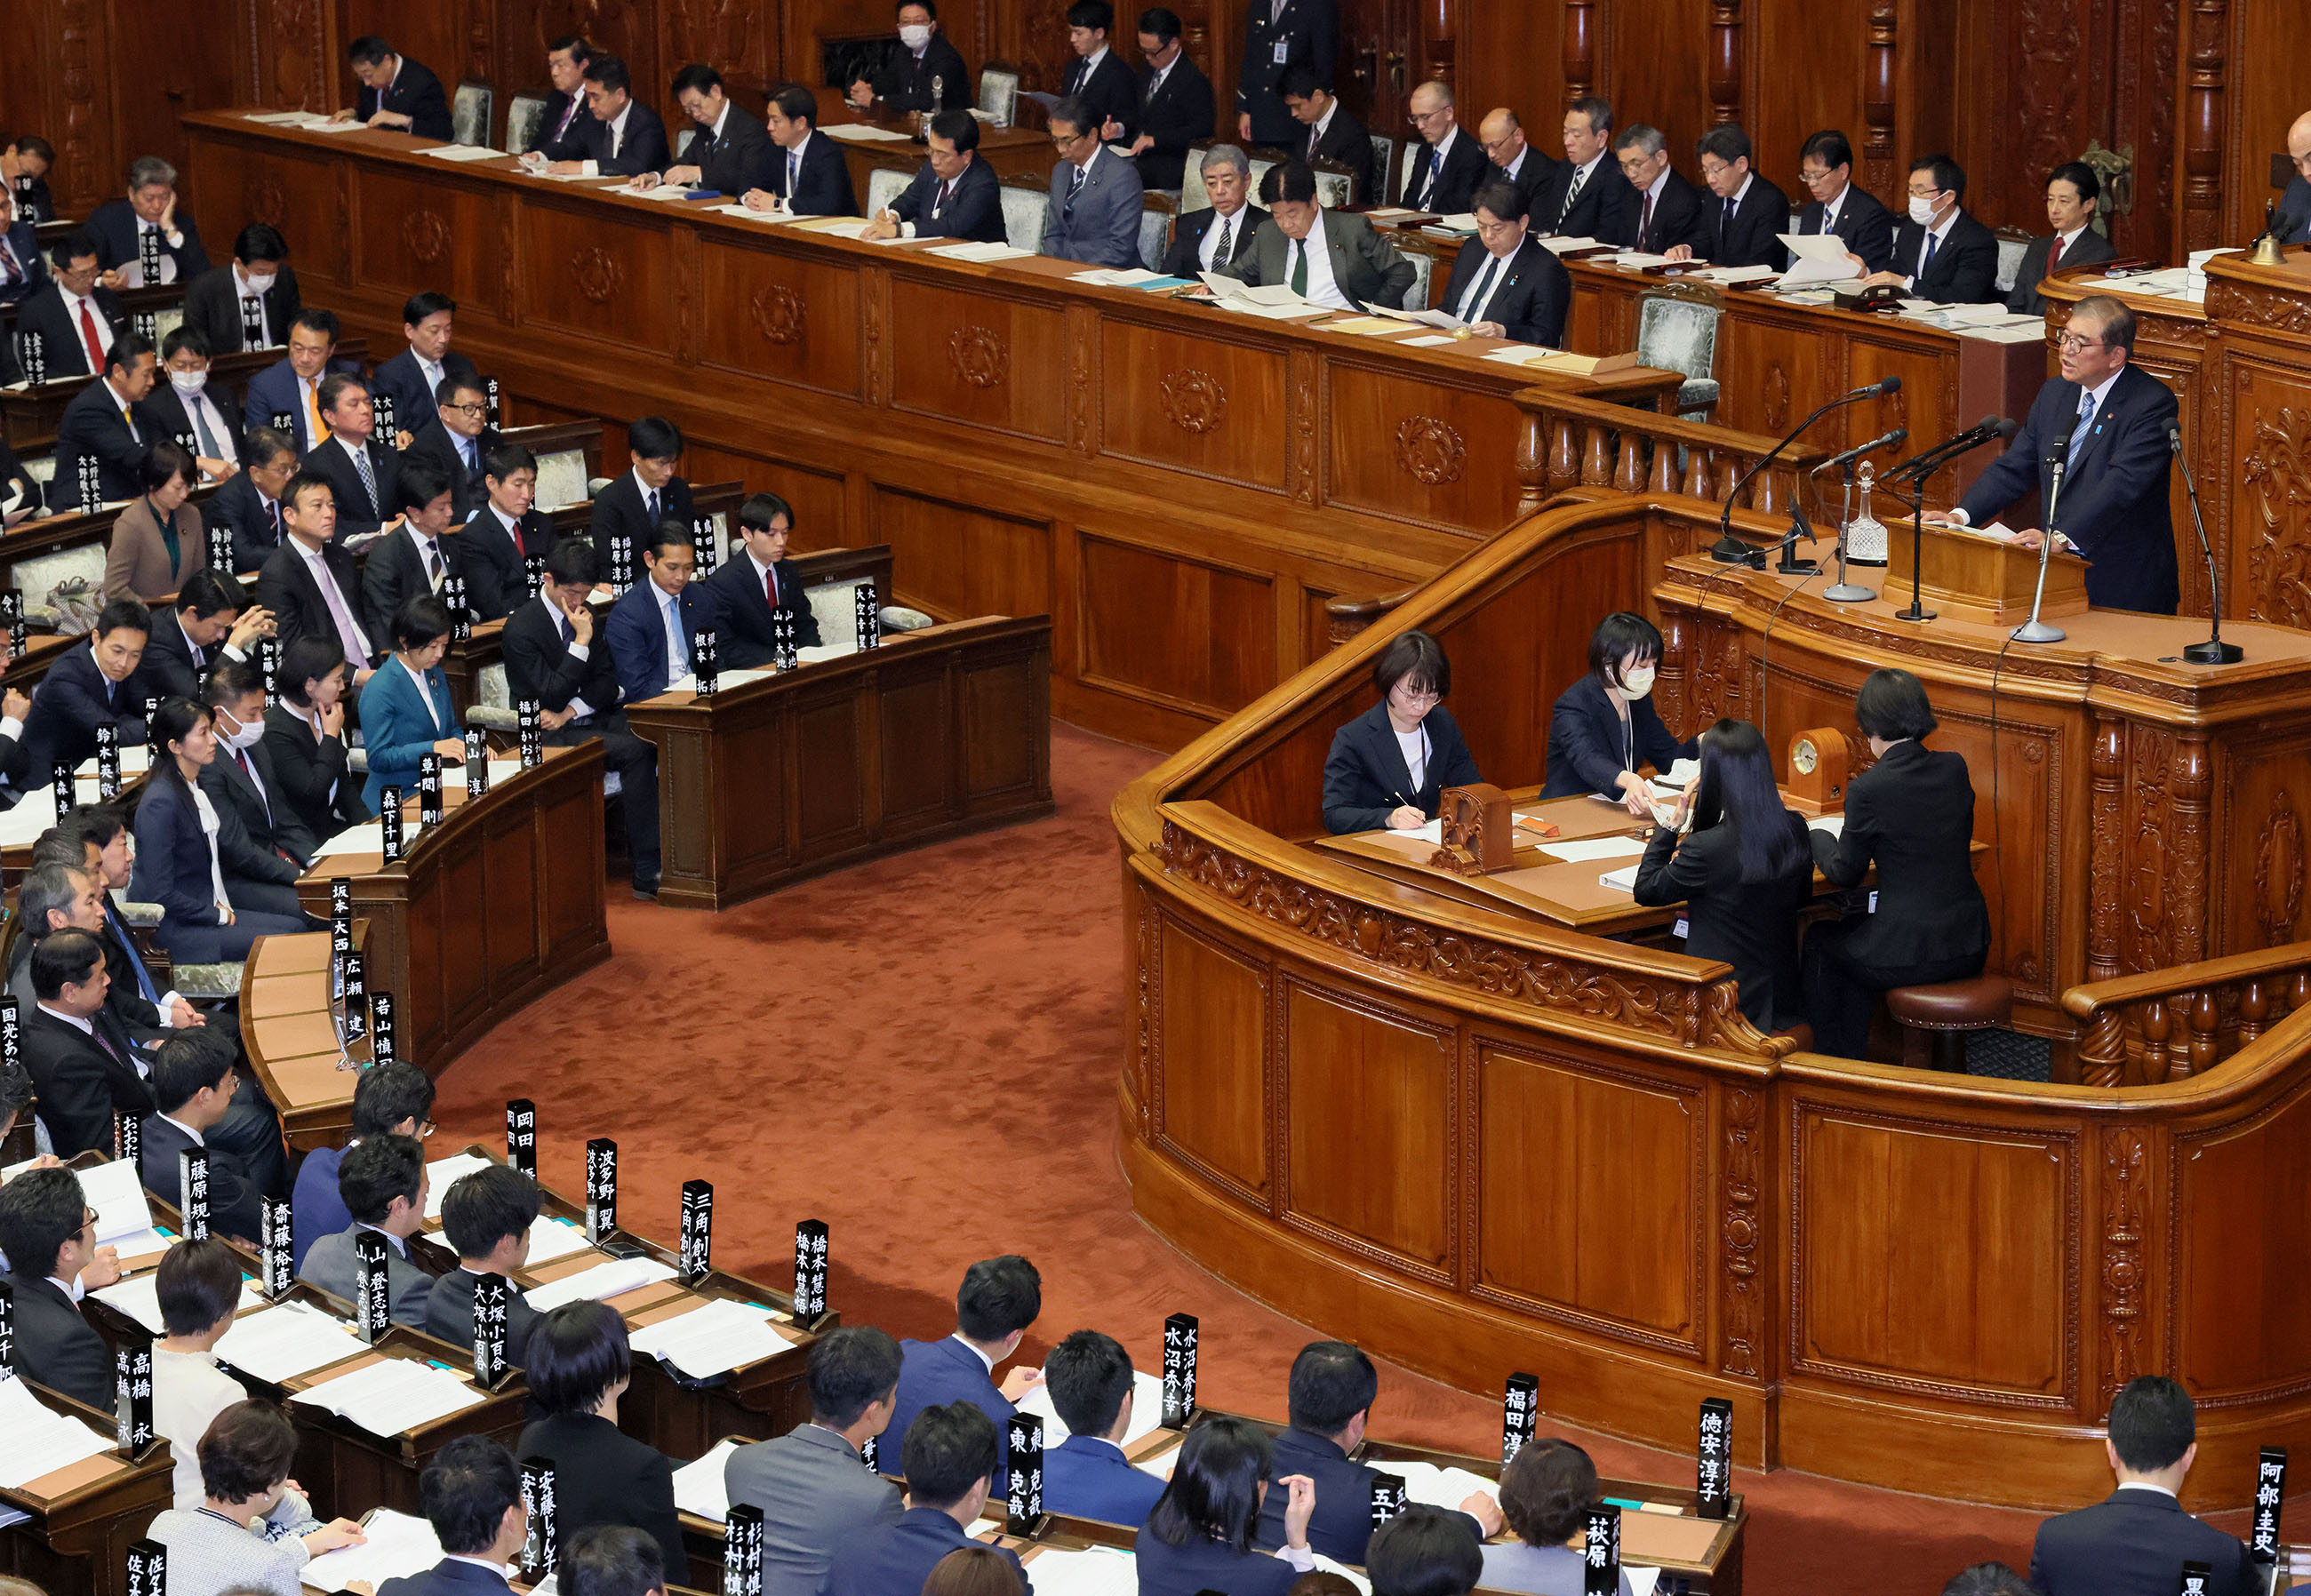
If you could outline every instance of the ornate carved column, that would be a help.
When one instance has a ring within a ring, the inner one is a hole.
[[[2120,957],[2123,829],[2122,786],[2124,763],[2125,726],[2117,717],[2104,716],[2097,723],[2089,773],[2089,883],[2087,982],[2115,979],[2121,972]],[[2116,1006],[2100,1012],[2080,1048],[2083,1081],[2090,1086],[2118,1086],[2124,1064],[2124,1014]]]
[[[1597,0],[1565,0],[1561,37],[1561,62],[1566,104],[1594,93],[1599,76]]]
[[[1457,0],[1422,0],[1421,24],[1424,61],[1423,77],[1453,84],[1460,13]]]
[[[1890,204],[1897,179],[1897,10],[1890,0],[1873,5],[1869,22],[1863,107],[1864,126],[1860,179],[1862,188]]]
[[[2185,78],[2183,151],[2184,182],[2181,253],[2215,247],[2224,240],[2221,173],[2224,136],[2228,0],[2191,0],[2189,51]]]
[[[1708,92],[1711,101],[1712,125],[1736,123],[1741,119],[1743,94],[1742,48],[1742,24],[1740,0],[1712,0]]]

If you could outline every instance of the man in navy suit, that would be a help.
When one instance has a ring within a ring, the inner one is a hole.
[[[972,83],[960,51],[945,35],[938,20],[936,0],[901,0],[895,8],[896,39],[886,46],[879,65],[869,65],[876,58],[871,51],[863,51],[845,97],[854,109],[867,112],[880,100],[887,113],[931,113],[969,104]]]
[[[2091,562],[2086,576],[2087,595],[2096,606],[2174,615],[2180,598],[2169,501],[2171,437],[2180,409],[2172,390],[2130,362],[2136,324],[2132,312],[2115,296],[2097,295],[2080,300],[2058,343],[2062,375],[2045,383],[2013,444],[1979,476],[1949,518],[1960,525],[1986,523],[2036,485],[2043,506],[2053,496],[2050,457],[2065,460],[2064,479],[2054,512],[2056,528],[2021,533],[2023,545],[2036,549],[2039,536],[2049,534]]]
[[[2279,209],[2281,215],[2294,218],[2294,224],[2279,241],[2286,245],[2311,240],[2311,112],[2306,112],[2290,126],[2287,139],[2287,152],[2295,170],[2282,196]]]
[[[1995,234],[1960,207],[1967,181],[1963,170],[1945,154],[1924,155],[1913,162],[1908,178],[1908,218],[1897,228],[1890,266],[1864,277],[1862,285],[1891,284],[1915,297],[1953,303],[1993,302],[2001,297],[1994,286],[1998,252]]]
[[[412,440],[403,452],[402,468],[421,465],[440,473],[450,486],[453,498],[451,526],[465,526],[486,500],[485,475],[487,457],[499,444],[498,435],[488,428],[486,394],[477,379],[446,377],[429,405],[429,416],[415,429]]]
[[[1377,1396],[1377,1374],[1369,1357],[1358,1348],[1339,1341],[1319,1341],[1304,1347],[1291,1367],[1288,1391],[1289,1427],[1276,1437],[1271,1479],[1305,1474],[1315,1483],[1316,1505],[1308,1528],[1308,1544],[1318,1553],[1342,1562],[1362,1565],[1372,1531],[1371,1486],[1376,1470],[1348,1457],[1363,1442],[1371,1405]],[[1284,1544],[1286,1492],[1270,1489],[1254,1532],[1254,1546],[1271,1550]],[[1478,1492],[1461,1504],[1461,1511],[1473,1521],[1479,1542],[1501,1531],[1504,1520],[1494,1498]]]
[[[1178,215],[1171,244],[1160,268],[1165,275],[1193,280],[1203,271],[1221,272],[1250,255],[1260,224],[1269,219],[1269,212],[1250,203],[1250,160],[1245,152],[1231,144],[1216,144],[1203,153],[1199,168],[1211,205]]]
[[[180,1153],[197,1146],[208,1151],[209,1220],[218,1234],[252,1244],[260,1238],[262,1190],[231,1152],[222,1147],[208,1147],[207,1136],[231,1112],[237,1082],[233,1054],[188,1037],[170,1037],[153,1051],[149,1070],[157,1109],[143,1120],[139,1164],[141,1182],[149,1192],[182,1209]]]
[[[1295,67],[1308,70],[1315,85],[1329,96],[1335,88],[1340,31],[1336,0],[1283,0],[1281,4],[1251,4],[1244,7],[1245,34],[1239,57],[1240,72],[1235,101],[1237,138],[1244,144],[1292,148],[1295,133],[1284,80]]]
[[[632,97],[630,71],[621,57],[601,54],[591,58],[583,68],[584,91],[591,118],[580,129],[584,154],[580,158],[550,160],[542,151],[533,151],[521,157],[526,168],[564,175],[635,177],[641,174],[663,172],[672,161],[662,119],[653,109]]]
[[[113,340],[131,330],[132,324],[118,295],[102,283],[96,244],[85,232],[75,232],[50,246],[47,280],[24,297],[17,310],[14,344],[37,335],[45,380],[99,373]],[[7,363],[13,370],[16,358],[12,349]]]
[[[1069,1433],[1064,1441],[1046,1445],[1044,1502],[1049,1511],[1138,1528],[1164,1488],[1164,1479],[1132,1467],[1120,1447],[1133,1423],[1135,1376],[1129,1356],[1118,1342],[1099,1331],[1085,1330],[1071,1333],[1053,1348],[1044,1366],[1051,1403]]]
[[[1061,99],[1051,110],[1049,125],[1051,140],[1061,159],[1054,165],[1049,183],[1049,204],[1041,254],[1102,267],[1125,267],[1141,266],[1138,240],[1145,193],[1136,167],[1109,153],[1099,139],[1097,112],[1081,98]]]
[[[1041,1277],[1032,1263],[1018,1255],[1004,1255],[974,1262],[967,1271],[957,1294],[957,1330],[938,1342],[903,1341],[903,1366],[889,1433],[903,1435],[917,1415],[933,1405],[967,1400],[985,1412],[997,1429],[999,1452],[1008,1452],[1004,1430],[1016,1412],[1016,1403],[1042,1381],[1041,1371],[1024,1365],[1011,1370],[999,1389],[992,1378],[992,1367],[1012,1355],[1041,1311]]]
[[[167,436],[147,404],[158,371],[152,344],[130,331],[115,339],[107,353],[101,379],[85,386],[67,405],[58,423],[56,450],[58,467],[48,495],[54,509],[76,504],[83,510],[98,508],[80,495],[81,460],[92,458],[96,463],[98,495],[102,503],[133,500],[144,491],[141,473],[148,449]]]
[[[1115,13],[1111,0],[1076,0],[1065,11],[1069,44],[1077,58],[1069,64],[1060,90],[1061,100],[1081,100],[1090,113],[1084,130],[1095,133],[1112,127],[1103,136],[1129,146],[1137,133],[1137,92],[1132,72],[1110,48]]]
[[[765,667],[773,659],[775,615],[782,612],[791,620],[797,648],[820,647],[822,639],[803,581],[786,553],[794,521],[790,505],[777,494],[757,493],[746,499],[738,515],[742,550],[723,563],[705,584],[715,599],[720,665],[725,668],[747,669]]]
[[[405,302],[403,328],[408,347],[377,369],[373,381],[373,397],[388,397],[392,400],[390,425],[379,422],[387,441],[401,448],[434,416],[436,396],[443,380],[454,377],[486,393],[476,368],[469,359],[451,349],[457,305],[448,295],[428,290],[413,296]]]
[[[198,697],[212,671],[227,661],[246,663],[271,626],[271,618],[250,605],[247,593],[232,573],[204,566],[186,580],[170,606],[156,607],[141,667],[161,697]],[[220,724],[215,729],[221,744],[227,729]]]
[[[1802,235],[1833,234],[1844,240],[1849,253],[1860,260],[1865,272],[1886,271],[1893,259],[1894,216],[1875,196],[1852,183],[1852,147],[1843,132],[1827,129],[1810,136],[1802,149],[1799,172],[1810,198],[1801,213],[1797,231]]]
[[[214,482],[231,475],[241,461],[243,418],[225,385],[210,383],[212,348],[198,329],[180,325],[164,336],[161,350],[161,376],[146,402],[163,437],[176,440],[194,457],[205,481]]]
[[[353,109],[336,113],[337,119],[356,119],[371,127],[402,130],[417,137],[449,142],[453,136],[450,110],[442,84],[435,74],[419,63],[398,55],[384,39],[371,35],[355,39],[348,48],[347,57],[362,87]]]
[[[288,328],[303,306],[295,271],[287,262],[288,247],[279,231],[264,222],[250,222],[236,237],[232,260],[195,279],[186,290],[183,327],[202,334],[214,353],[240,353],[244,348],[266,348],[285,343]],[[248,336],[253,314],[257,337]]]
[[[1790,205],[1784,191],[1752,170],[1752,146],[1746,132],[1734,124],[1714,126],[1696,144],[1700,165],[1712,197],[1701,205],[1699,237],[1689,246],[1680,245],[1665,252],[1673,259],[1704,258],[1718,266],[1769,266],[1779,270],[1788,252],[1777,237],[1789,226]]]
[[[1128,143],[1146,188],[1175,191],[1182,188],[1185,161],[1191,144],[1212,137],[1216,102],[1210,81],[1184,51],[1180,16],[1169,8],[1158,6],[1143,11],[1138,20],[1138,42],[1144,63],[1136,84],[1138,135]],[[1125,130],[1119,121],[1103,128],[1103,137],[1121,140]]]
[[[1608,100],[1592,96],[1574,100],[1565,113],[1561,131],[1565,157],[1534,199],[1530,212],[1533,230],[1539,236],[1588,237],[1627,248],[1635,243],[1640,211],[1637,193],[1609,155],[1613,116]]]
[[[1622,130],[1612,141],[1618,165],[1638,197],[1638,222],[1634,247],[1639,251],[1663,255],[1681,246],[1689,253],[1702,238],[1702,196],[1672,167],[1661,132],[1647,125],[1638,123]]]
[[[288,480],[278,501],[285,536],[261,567],[257,586],[257,602],[275,617],[276,633],[284,647],[309,634],[329,638],[338,643],[351,667],[354,689],[365,684],[388,640],[371,640],[358,619],[360,580],[353,557],[335,536],[336,508],[330,479],[316,471],[301,469]]]
[[[1278,92],[1293,126],[1279,145],[1306,161],[1329,161],[1347,169],[1352,179],[1354,202],[1359,205],[1380,205],[1384,199],[1391,174],[1375,169],[1376,154],[1370,133],[1307,65],[1295,65],[1284,73]]]
[[[83,229],[97,240],[107,286],[118,289],[188,283],[209,269],[210,263],[189,211],[179,215],[176,169],[163,159],[145,155],[129,166],[126,196],[108,201],[89,214]],[[147,234],[159,257],[159,274],[153,283],[145,281],[142,262]]]
[[[0,185],[0,304],[14,305],[41,285],[46,277],[46,266],[39,249],[35,224],[19,215],[13,194]]]
[[[1414,210],[1446,214],[1465,213],[1477,186],[1485,179],[1490,164],[1474,139],[1457,126],[1457,113],[1451,88],[1440,81],[1429,81],[1414,89],[1408,103],[1409,117],[1423,143],[1413,147],[1404,178],[1400,204]]]
[[[102,1339],[76,1306],[83,1288],[109,1284],[120,1276],[117,1258],[100,1258],[93,1234],[93,1217],[76,1174],[68,1167],[30,1170],[0,1190],[0,1252],[5,1252],[11,1272],[5,1278],[14,1292],[13,1373],[90,1406],[109,1411],[114,1402],[113,1359]]]
[[[283,536],[280,498],[296,467],[296,451],[288,435],[266,426],[251,426],[243,438],[243,468],[227,480],[204,508],[205,520],[222,522],[231,529],[233,542],[232,569],[237,574],[259,571]]]
[[[400,520],[397,491],[398,451],[374,435],[375,412],[368,384],[359,377],[338,372],[325,379],[318,387],[318,401],[330,437],[306,454],[301,467],[323,475],[331,484],[337,510],[336,536],[345,541],[378,532]]]
[[[1469,325],[1477,336],[1559,347],[1573,289],[1568,271],[1553,253],[1530,238],[1516,188],[1505,181],[1489,180],[1477,189],[1471,204],[1478,221],[1479,249],[1462,246],[1440,306]]]
[[[695,633],[714,626],[713,596],[690,587],[696,563],[690,528],[668,521],[651,536],[643,551],[645,579],[637,582],[613,605],[606,626],[608,644],[627,702],[639,702],[665,693],[672,682],[692,673]]]
[[[583,84],[584,70],[592,59],[592,47],[582,36],[568,35],[554,39],[548,48],[547,64],[552,90],[537,128],[534,151],[548,161],[574,161],[585,157],[587,126],[591,119]]]
[[[832,139],[817,132],[815,95],[799,84],[787,83],[773,88],[766,102],[765,125],[772,147],[742,201],[749,209],[782,211],[798,215],[857,215],[859,210],[843,153]]]
[[[307,306],[297,314],[289,327],[285,356],[250,379],[242,405],[246,424],[275,426],[291,436],[301,457],[326,440],[329,432],[319,408],[319,384],[333,372],[353,371],[353,363],[334,358],[341,326],[332,310]]]
[[[145,743],[144,699],[157,694],[151,678],[139,671],[152,624],[148,609],[132,597],[108,602],[100,613],[86,647],[71,647],[59,656],[36,686],[22,737],[26,770],[31,781],[46,782],[57,763],[74,769],[96,754],[96,727],[100,724],[116,725],[123,750]]]
[[[485,499],[457,536],[470,609],[478,621],[502,619],[531,596],[526,561],[529,555],[546,556],[554,544],[552,530],[534,509],[536,467],[534,455],[524,446],[501,442],[485,456],[484,484]]]
[[[893,1596],[895,1592],[920,1592],[940,1560],[957,1548],[972,1545],[965,1531],[987,1506],[993,1480],[1004,1474],[999,1455],[999,1426],[967,1401],[925,1409],[907,1430],[902,1453],[910,1505],[897,1522],[871,1526],[851,1536],[833,1557],[824,1589],[827,1596]],[[1006,1547],[997,1548],[1011,1561],[1020,1591],[1032,1596],[1032,1587],[1015,1553]]]
[[[679,426],[666,417],[653,414],[638,417],[625,430],[631,468],[601,488],[593,501],[589,534],[606,562],[606,576],[616,585],[626,586],[641,580],[641,552],[659,523],[670,521],[687,535],[692,529],[696,510],[689,484],[678,473],[685,443]]]
[[[947,109],[931,118],[927,129],[928,160],[891,207],[871,221],[865,236],[873,240],[903,237],[945,238],[1000,244],[1007,239],[999,182],[991,168],[975,156],[979,140],[977,120],[966,111]]]
[[[2202,1562],[2211,1571],[2206,1596],[2237,1596],[2263,1588],[2243,1542],[2183,1511],[2177,1497],[2196,1457],[2195,1415],[2188,1392],[2172,1378],[2145,1375],[2132,1380],[2115,1398],[2109,1416],[2105,1452],[2119,1484],[2105,1502],[2046,1520],[2038,1530],[2031,1559],[2029,1584],[2045,1596],[2167,1596],[2179,1589],[2185,1563]]]
[[[522,1504],[520,1470],[504,1444],[484,1435],[467,1435],[443,1444],[419,1476],[422,1509],[446,1556],[426,1573],[385,1580],[378,1588],[378,1596],[505,1596],[510,1588],[502,1570],[519,1558],[528,1534],[528,1515]]]

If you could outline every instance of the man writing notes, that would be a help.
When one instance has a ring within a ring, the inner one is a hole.
[[[1483,249],[1461,249],[1442,306],[1469,325],[1476,335],[1557,347],[1572,292],[1570,275],[1555,254],[1530,237],[1522,204],[1513,184],[1490,179],[1477,189],[1471,202]]]
[[[1624,130],[1612,140],[1618,167],[1640,200],[1635,249],[1643,252],[1666,255],[1672,249],[1684,249],[1688,256],[1703,236],[1703,197],[1683,176],[1676,172],[1666,152],[1665,138],[1657,128],[1637,123]]]
[[[2036,484],[2044,503],[2053,497],[2051,456],[2064,459],[2064,476],[2055,511],[2058,527],[2019,533],[2024,546],[2036,548],[2044,535],[2091,561],[2086,578],[2087,597],[2097,606],[2174,615],[2178,608],[2179,587],[2169,507],[2170,433],[2179,416],[2177,399],[2165,385],[2130,362],[2136,327],[2133,313],[2117,298],[2097,294],[2080,301],[2058,342],[2061,375],[2045,383],[2010,447],[1979,476],[1949,519],[1959,526],[1985,524]]]
[[[2115,259],[2116,252],[2107,239],[2094,230],[2099,198],[2099,183],[2092,169],[2079,161],[2057,167],[2047,179],[2045,196],[2051,233],[2032,240],[2018,269],[2015,286],[2005,301],[2010,312],[2042,316],[2046,306],[2038,290],[2046,277],[2061,267],[2100,263]]]
[[[1801,213],[1796,231],[1802,235],[1832,234],[1843,240],[1865,273],[1888,270],[1893,259],[1894,216],[1877,198],[1852,183],[1852,152],[1846,135],[1836,130],[1823,130],[1809,137],[1801,151],[1800,175],[1810,197]]]
[[[845,158],[840,147],[815,129],[817,101],[810,89],[787,83],[772,88],[766,105],[765,124],[772,147],[765,165],[759,169],[742,202],[749,210],[782,211],[794,215],[856,215],[859,208]]]
[[[1285,72],[1279,92],[1294,127],[1278,144],[1304,161],[1327,160],[1346,167],[1352,176],[1356,204],[1377,204],[1380,197],[1373,144],[1368,131],[1328,89],[1320,84],[1312,67],[1298,65]]]
[[[364,36],[355,39],[346,52],[353,71],[362,86],[353,109],[336,112],[335,120],[356,119],[373,128],[399,129],[418,137],[448,142],[454,136],[449,104],[439,77],[421,64],[400,56],[380,37]]]
[[[1226,269],[1226,274],[1255,285],[1286,284],[1309,302],[1339,309],[1359,309],[1371,302],[1400,307],[1416,275],[1414,266],[1375,233],[1365,217],[1317,206],[1314,171],[1303,161],[1294,161],[1272,167],[1262,178],[1260,195],[1272,214],[1259,230],[1251,255]]]
[[[1967,176],[1946,154],[1923,156],[1912,163],[1908,179],[1908,216],[1897,231],[1892,266],[1863,278],[1864,285],[1891,284],[1917,298],[1956,303],[1992,302],[2000,297],[1994,287],[1997,262],[1997,240],[1990,229],[1960,208]],[[1860,266],[1861,257],[1849,252],[1849,258]]]
[[[727,92],[720,74],[709,65],[686,65],[673,80],[674,96],[697,129],[678,164],[642,179],[642,186],[655,187],[658,182],[700,188],[726,195],[741,195],[756,186],[758,176],[771,154],[769,136],[761,122],[736,106]]]
[[[1250,159],[1243,151],[1233,144],[1213,144],[1203,155],[1199,168],[1211,205],[1207,208],[1188,212],[1178,216],[1172,243],[1161,268],[1165,275],[1193,280],[1200,271],[1222,271],[1248,256],[1259,225],[1268,219],[1268,212],[1250,204]]]
[[[1283,80],[1294,68],[1305,68],[1329,99],[1334,85],[1339,40],[1339,25],[1335,0],[1251,0],[1244,8],[1245,31],[1235,103],[1238,139],[1247,144],[1291,147],[1293,131]]]
[[[1739,126],[1721,125],[1705,133],[1696,146],[1712,198],[1702,205],[1700,236],[1692,246],[1679,246],[1666,252],[1674,259],[1705,258],[1717,266],[1768,266],[1779,270],[1787,252],[1777,236],[1787,228],[1790,208],[1786,194],[1752,170],[1752,144]]]
[[[1189,146],[1211,135],[1215,115],[1214,92],[1208,77],[1185,54],[1179,15],[1169,8],[1155,7],[1142,12],[1138,22],[1138,43],[1145,64],[1138,82],[1138,135],[1129,145],[1146,188],[1171,191],[1181,190]],[[1102,131],[1104,137],[1121,138],[1124,130],[1121,123],[1112,123]]]
[[[1400,203],[1411,209],[1444,214],[1464,214],[1477,185],[1485,179],[1488,164],[1481,150],[1457,125],[1457,114],[1451,88],[1434,79],[1414,89],[1408,103],[1408,119],[1423,142],[1410,150]]]
[[[943,238],[1000,243],[1007,240],[999,182],[991,168],[975,156],[979,140],[977,119],[964,110],[943,110],[931,118],[925,131],[929,159],[889,208],[870,222],[865,238]]]
[[[936,0],[902,0],[896,8],[897,48],[885,54],[881,68],[856,74],[848,91],[848,101],[855,109],[869,110],[879,99],[891,113],[934,113],[970,104],[972,91],[962,57],[940,29]]]
[[[1138,243],[1145,194],[1138,171],[1130,163],[1112,154],[1099,140],[1099,118],[1090,103],[1073,96],[1058,101],[1049,115],[1050,139],[1060,156],[1050,179],[1047,219],[1040,253],[1104,268],[1141,266]]]
[[[1576,100],[1565,113],[1561,134],[1565,157],[1535,200],[1531,210],[1533,230],[1541,236],[1587,237],[1627,247],[1635,240],[1639,213],[1637,194],[1608,153],[1611,140],[1612,115],[1609,102],[1599,97]]]

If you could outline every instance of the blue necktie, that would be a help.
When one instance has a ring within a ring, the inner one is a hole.
[[[2066,471],[2073,470],[2090,434],[2093,416],[2096,406],[2092,390],[2085,390],[2081,392],[2080,408],[2078,423],[2068,446]]]
[[[1937,251],[1939,240],[1936,235],[1928,232],[1923,257],[1918,277],[1922,279],[1926,273],[1930,271]]]
[[[106,910],[107,919],[123,949],[135,973],[140,994],[145,1001],[157,1005],[160,995],[150,976],[149,972],[136,951],[134,940],[113,920],[112,911],[108,903]]]
[[[798,187],[799,151],[789,151],[788,161],[787,197],[791,207]]]
[[[1424,188],[1423,204],[1434,206],[1442,170],[1443,153],[1441,146],[1433,146],[1431,161],[1427,180]]]

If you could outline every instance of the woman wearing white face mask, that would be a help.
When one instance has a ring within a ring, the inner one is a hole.
[[[192,457],[178,444],[164,440],[153,445],[141,467],[144,494],[123,510],[115,521],[107,556],[103,589],[105,600],[132,597],[149,605],[179,589],[206,562],[205,534],[199,510],[187,502],[196,469]]]
[[[1618,798],[1635,815],[1650,816],[1653,799],[1640,769],[1648,763],[1665,776],[1674,760],[1697,754],[1697,740],[1679,741],[1666,727],[1650,696],[1662,651],[1662,635],[1650,621],[1634,613],[1618,612],[1604,618],[1593,632],[1588,653],[1589,673],[1558,697],[1553,711],[1542,798],[1558,798],[1590,793]]]

